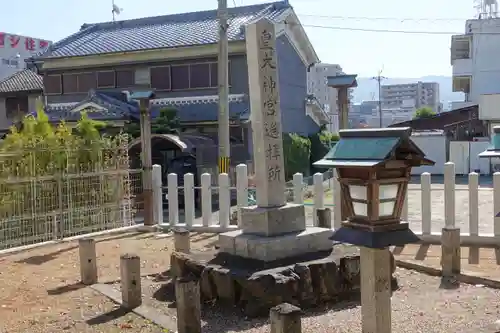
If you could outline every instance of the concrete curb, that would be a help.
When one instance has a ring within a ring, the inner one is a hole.
[[[472,275],[468,274],[461,274],[456,277],[458,281],[464,283],[474,285],[482,285],[491,288],[496,289],[500,289],[500,281],[490,279]],[[395,260],[396,266],[402,268],[412,270],[432,276],[442,276],[442,270],[423,265],[418,264],[401,260]]]

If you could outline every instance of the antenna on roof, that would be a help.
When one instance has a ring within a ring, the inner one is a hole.
[[[123,9],[118,7],[115,3],[114,0],[112,0],[112,12],[113,22],[115,22],[115,16],[120,14],[121,13]]]

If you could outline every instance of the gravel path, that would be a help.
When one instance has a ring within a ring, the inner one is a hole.
[[[138,333],[160,333],[164,330],[133,314],[126,314],[117,310],[116,306],[107,298],[80,284],[78,250],[78,242],[69,242],[51,246],[46,246],[21,253],[0,258],[0,333],[96,333],[100,332],[113,333],[123,332]],[[120,279],[119,258],[121,254],[129,252],[140,254],[141,259],[141,274],[149,274],[163,272],[169,268],[170,255],[173,249],[172,237],[158,238],[153,234],[129,233],[105,237],[96,238],[97,261],[99,274],[99,281],[104,282]],[[214,234],[194,234],[190,237],[193,249],[201,250],[207,247],[212,247],[217,238]]]
[[[500,296],[500,291],[479,286],[463,285],[458,290],[450,290],[440,289],[440,279],[408,270],[398,269],[397,274],[401,288],[394,293],[392,300],[392,319],[394,332],[417,333],[425,332],[430,333],[462,332],[470,330],[479,330],[494,323],[499,319],[500,306],[495,303]],[[361,333],[361,308],[358,302],[351,302],[328,307],[315,312],[306,311],[302,319],[303,333]],[[238,315],[235,311],[223,310],[216,306],[206,305],[202,309],[203,333],[269,333],[267,318],[249,320]],[[167,290],[164,286],[166,282],[155,282],[151,279],[143,279],[144,303],[155,308],[172,317],[177,314],[173,303],[172,290]],[[114,286],[119,290],[119,285]]]

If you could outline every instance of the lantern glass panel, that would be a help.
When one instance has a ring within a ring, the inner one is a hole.
[[[353,205],[354,213],[357,216],[364,216],[364,217],[368,216],[367,205],[366,203],[354,202],[351,204]]]
[[[398,184],[388,184],[384,185],[380,185],[379,188],[379,197],[381,200],[390,199],[394,199],[397,197],[398,191]]]
[[[367,200],[367,189],[365,186],[355,185],[349,185],[349,189],[350,195],[352,199]]]
[[[386,201],[388,202],[383,202],[379,203],[379,216],[384,217],[390,216],[393,215],[395,205],[395,201]]]

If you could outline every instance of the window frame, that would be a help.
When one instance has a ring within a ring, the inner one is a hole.
[[[150,80],[150,87],[156,91],[172,91],[172,71],[171,69],[172,65],[160,65],[156,66],[153,66],[149,67]],[[169,84],[169,88],[159,88],[153,87],[152,81],[151,79],[152,75],[152,71],[153,69],[157,69],[160,68],[168,68],[169,76],[169,80],[168,78]]]
[[[77,76],[77,90],[79,90],[75,93],[82,94],[87,94],[89,90],[98,88],[97,87],[97,76],[96,72],[88,71],[86,71],[82,72],[75,73]],[[94,80],[94,87],[89,89],[86,91],[80,91],[80,75],[84,75],[82,74],[93,74]]]
[[[44,74],[44,78],[47,77],[59,77],[59,92],[47,92],[46,89],[45,84],[45,80],[44,83],[44,94],[48,96],[61,95],[63,94],[63,85],[62,74]]]
[[[96,71],[96,87],[97,89],[116,88],[116,71],[114,70],[99,70],[101,71]],[[113,85],[109,86],[103,86],[99,85],[99,73],[112,73],[113,75]]]

